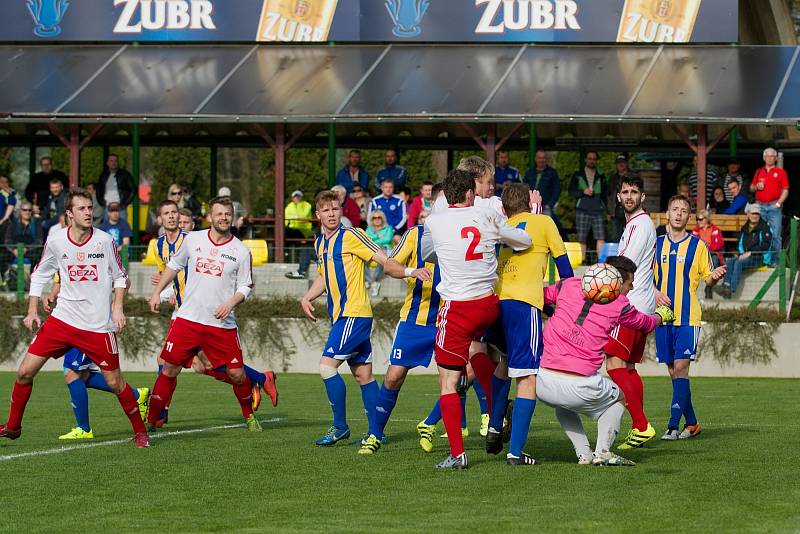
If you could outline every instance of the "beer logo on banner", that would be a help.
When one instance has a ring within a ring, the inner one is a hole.
[[[421,34],[422,30],[420,25],[425,14],[430,4],[430,0],[386,0],[385,4],[394,25],[392,32],[395,36],[402,38],[408,38],[415,37]]]
[[[35,23],[34,34],[39,37],[46,38],[55,37],[61,34],[61,29],[60,24],[70,4],[70,0],[26,0],[27,6]]]

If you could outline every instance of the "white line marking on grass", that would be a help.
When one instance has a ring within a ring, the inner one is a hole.
[[[43,456],[63,453],[86,449],[130,443],[131,438],[85,443],[78,445],[20,453],[5,455],[0,456],[0,461],[8,461],[21,458]],[[155,439],[181,435],[193,434],[217,430],[223,430],[246,427],[245,423],[238,424],[220,425],[215,426],[163,432],[149,434],[151,439]],[[270,424],[279,422],[283,419],[278,417],[274,417],[266,420],[260,420],[261,423]]]

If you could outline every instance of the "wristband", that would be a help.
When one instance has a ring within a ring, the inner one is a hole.
[[[414,271],[415,270],[409,267],[406,267],[404,273],[405,277],[411,277]]]

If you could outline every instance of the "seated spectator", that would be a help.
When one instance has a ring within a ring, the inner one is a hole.
[[[383,211],[389,225],[393,228],[395,234],[394,241],[397,244],[406,228],[407,218],[407,205],[405,201],[394,196],[394,186],[392,180],[387,178],[381,184],[381,195],[373,199],[369,211],[371,221],[371,214],[377,211]]]
[[[738,256],[727,261],[727,270],[724,280],[719,290],[725,298],[730,298],[736,291],[743,271],[754,269],[771,263],[770,247],[772,239],[772,233],[768,224],[761,217],[761,207],[757,204],[749,204],[745,210],[749,219],[741,230],[738,243]]]
[[[727,171],[722,180],[722,184],[726,200],[732,201],[734,197],[728,188],[728,184],[732,181],[738,181],[741,187],[742,191],[748,194],[750,183],[741,172],[741,165],[738,159],[732,157],[727,164]],[[754,197],[752,198],[748,198],[748,203],[753,202]]]
[[[11,188],[9,178],[3,175],[0,175],[0,236],[4,235],[6,225],[14,219],[14,212],[17,201],[16,192]]]
[[[730,203],[726,197],[726,193],[721,185],[717,185],[714,189],[711,200],[708,208],[711,213],[721,214],[730,207]]]
[[[25,244],[24,256],[33,266],[38,262],[42,252],[43,234],[41,222],[33,218],[33,207],[31,202],[25,201],[21,203],[18,217],[11,221],[6,226],[2,241],[6,245],[0,254],[0,273],[5,281],[9,262],[17,259],[17,243]]]
[[[180,185],[182,194],[181,202],[179,202],[179,208],[186,208],[190,210],[194,218],[197,219],[201,218],[204,214],[202,212],[202,206],[201,204],[194,195],[190,184],[185,182]]]
[[[590,151],[586,153],[585,167],[574,174],[569,187],[570,195],[576,199],[576,208],[575,219],[577,239],[580,243],[582,256],[582,262],[586,260],[587,241],[590,230],[596,242],[597,255],[600,256],[605,240],[605,209],[604,200],[607,196],[606,181],[605,177],[597,167],[599,156],[596,151]]]
[[[358,204],[347,194],[347,191],[344,186],[338,184],[331,188],[331,190],[336,192],[342,207],[342,225],[346,227],[360,227],[362,221]]]
[[[745,208],[748,204],[748,200],[741,183],[735,180],[733,180],[728,183],[728,189],[732,196],[731,204],[728,208],[721,213],[727,215],[732,215],[744,213]]]
[[[691,186],[686,182],[680,182],[677,187],[677,194],[689,199],[691,207],[693,211],[697,209],[696,198],[692,195],[691,190]]]
[[[121,207],[119,203],[113,202],[106,206],[107,212],[107,220],[100,224],[99,229],[104,231],[110,234],[118,247],[127,246],[131,245],[132,231],[127,221],[121,218]]]
[[[724,259],[722,254],[724,247],[724,238],[721,230],[711,222],[709,210],[699,210],[696,217],[697,225],[691,230],[691,234],[703,240],[711,253],[711,258],[714,269],[724,264]],[[706,298],[713,298],[712,287],[706,287],[705,294]]]
[[[370,213],[369,224],[366,231],[369,238],[380,247],[388,255],[391,251],[393,240],[395,233],[394,228],[388,224],[387,218],[384,212],[379,210],[375,210]],[[368,267],[367,272],[367,288],[371,288],[371,296],[376,297],[378,296],[383,276],[383,267],[379,264],[374,267]],[[391,181],[385,183],[391,184]]]
[[[366,222],[368,219],[368,215],[369,207],[372,201],[372,197],[370,196],[368,191],[362,188],[360,184],[354,184],[350,196],[356,203],[359,206],[362,223],[359,227],[366,228]]]
[[[420,189],[420,194],[414,198],[408,209],[408,225],[409,227],[417,225],[419,216],[423,212],[428,212],[432,209],[433,203],[432,197],[433,183],[430,181],[424,181]]]

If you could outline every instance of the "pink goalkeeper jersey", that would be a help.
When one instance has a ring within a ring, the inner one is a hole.
[[[619,296],[615,301],[604,305],[596,304],[585,298],[579,278],[569,278],[544,289],[544,304],[556,305],[555,313],[546,323],[544,330],[544,350],[540,365],[545,368],[587,376],[597,373],[604,360],[604,348],[608,341],[610,331],[620,324],[635,330],[650,332],[655,329],[658,323],[655,317],[638,312],[626,296]]]

